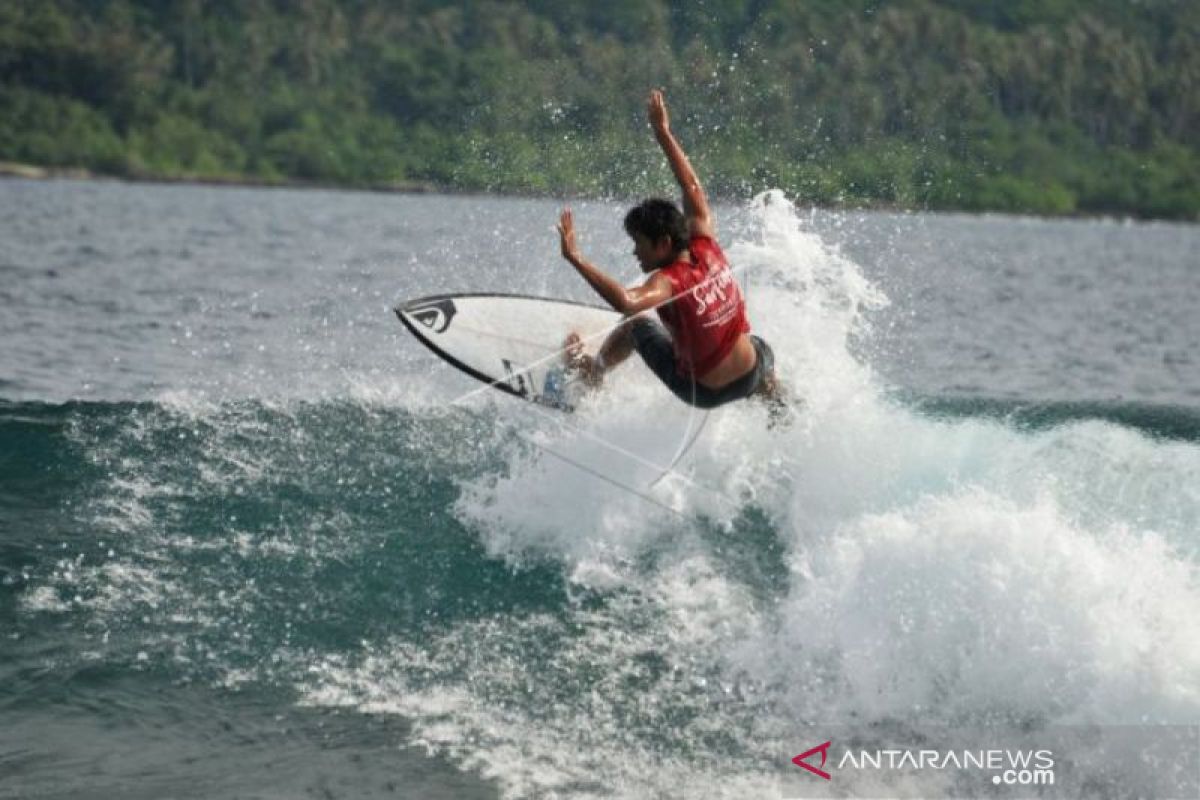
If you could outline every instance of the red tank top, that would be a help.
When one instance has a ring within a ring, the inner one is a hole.
[[[744,299],[724,254],[715,239],[698,235],[690,240],[689,249],[694,262],[676,261],[658,271],[671,281],[674,300],[658,308],[659,317],[672,335],[678,374],[702,377],[718,365],[732,350],[741,334],[750,332],[750,327],[745,312]]]

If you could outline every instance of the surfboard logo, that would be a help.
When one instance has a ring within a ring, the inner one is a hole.
[[[443,333],[449,326],[456,313],[456,309],[453,300],[443,299],[411,308],[407,310],[408,315],[421,324],[438,334]]]

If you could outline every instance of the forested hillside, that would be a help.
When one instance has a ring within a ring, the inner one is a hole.
[[[809,203],[1046,212],[1098,212],[1195,219],[1200,215],[1200,3],[1193,0],[933,0],[888,3],[850,0],[710,0],[706,2],[551,0],[396,0],[7,0],[0,4],[0,161],[83,168],[110,175],[310,181],[352,185],[424,185],[465,190],[632,195],[664,184],[665,172],[644,122],[643,96],[650,85],[666,88],[676,129],[714,192],[733,197],[776,185]]]

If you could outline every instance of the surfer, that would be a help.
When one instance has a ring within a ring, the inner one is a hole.
[[[682,190],[682,210],[669,200],[649,198],[627,212],[623,226],[634,243],[633,253],[648,279],[639,286],[627,288],[580,255],[571,210],[563,209],[558,226],[562,254],[601,297],[627,319],[608,336],[595,356],[585,354],[578,333],[572,333],[565,343],[567,365],[591,387],[600,387],[605,375],[636,350],[651,371],[682,401],[706,409],[757,395],[771,402],[774,411],[782,406],[781,390],[774,374],[772,349],[759,337],[751,334],[741,290],[715,237],[714,223],[705,193],[686,154],[671,132],[664,93],[653,89],[648,98],[648,118],[654,133]],[[643,315],[655,309],[661,324]]]

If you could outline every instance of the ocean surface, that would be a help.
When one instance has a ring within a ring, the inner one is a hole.
[[[1078,781],[1069,748],[1056,752],[1060,797],[1192,796],[1200,685],[1200,226],[1117,221],[809,211],[774,192],[719,206],[719,235],[745,287],[753,327],[771,343],[797,409],[789,427],[768,428],[766,409],[748,402],[703,415],[680,405],[633,363],[570,418],[479,388],[408,336],[390,309],[401,300],[454,290],[518,292],[594,302],[586,286],[557,255],[556,201],[6,179],[0,194],[0,797],[770,798],[824,792],[847,796],[1052,796],[957,776],[837,770],[832,781],[801,785],[791,758],[817,744],[954,741],[955,730],[1009,731],[1011,747],[1050,732],[1132,730],[1142,739],[1173,731],[1186,745],[1178,758],[1136,759]],[[619,202],[576,202],[583,252],[627,281],[638,277]],[[639,490],[635,495],[546,454],[549,448]],[[696,432],[695,444],[655,483]]]

